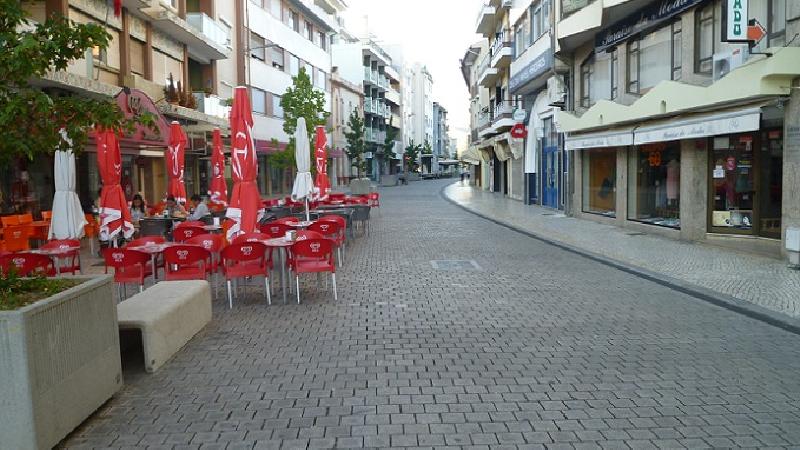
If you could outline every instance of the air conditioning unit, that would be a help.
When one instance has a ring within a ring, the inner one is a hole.
[[[550,105],[559,104],[564,104],[566,97],[566,88],[563,81],[560,77],[554,76],[556,77],[550,77],[547,81],[547,86],[548,102]]]
[[[373,152],[365,152],[362,154],[364,159],[373,159]]]
[[[740,48],[734,50],[723,52],[713,54],[713,80],[716,81],[722,78],[735,69],[743,64],[745,59],[745,52]]]

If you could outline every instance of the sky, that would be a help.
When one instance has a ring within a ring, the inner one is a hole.
[[[398,44],[402,46],[405,60],[410,63],[417,61],[427,66],[433,78],[433,98],[447,109],[451,136],[463,142],[469,131],[469,93],[460,70],[460,62],[469,46],[481,38],[475,32],[475,25],[482,0],[346,0],[349,9],[343,14],[348,29],[358,34],[363,29],[366,15],[369,28],[377,42],[389,45]]]

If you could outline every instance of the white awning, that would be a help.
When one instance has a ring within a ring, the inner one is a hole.
[[[577,150],[589,148],[618,147],[616,146],[629,146],[633,144],[633,128],[629,128],[618,130],[576,135],[568,135],[565,139],[565,146],[566,150]]]
[[[755,131],[760,128],[761,106],[758,107],[698,115],[681,119],[674,119],[636,128],[634,135],[633,145],[647,144],[655,142],[672,141]]]

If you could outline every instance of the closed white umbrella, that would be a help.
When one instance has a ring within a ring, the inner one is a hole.
[[[84,235],[84,227],[87,223],[77,193],[75,192],[76,182],[75,157],[71,151],[56,151],[55,155],[54,170],[55,192],[53,200],[51,224],[48,235],[48,239],[81,239]],[[62,138],[71,145],[71,141],[62,129]]]
[[[298,120],[295,135],[295,158],[297,166],[297,175],[295,179],[291,196],[294,201],[305,199],[306,220],[310,220],[308,205],[308,198],[312,192],[313,188],[313,179],[310,171],[311,167],[310,156],[310,144],[305,119],[301,117]]]

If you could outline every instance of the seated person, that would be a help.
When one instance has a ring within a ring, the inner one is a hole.
[[[168,217],[179,218],[185,218],[187,214],[186,209],[180,203],[175,200],[174,196],[168,195],[166,199],[166,205],[165,210]]]
[[[136,193],[133,198],[131,204],[130,210],[132,219],[135,222],[147,217],[146,206],[141,195]]]
[[[194,194],[191,198],[192,210],[191,214],[189,215],[187,219],[193,221],[199,220],[206,216],[210,214],[208,207],[198,194]]]

